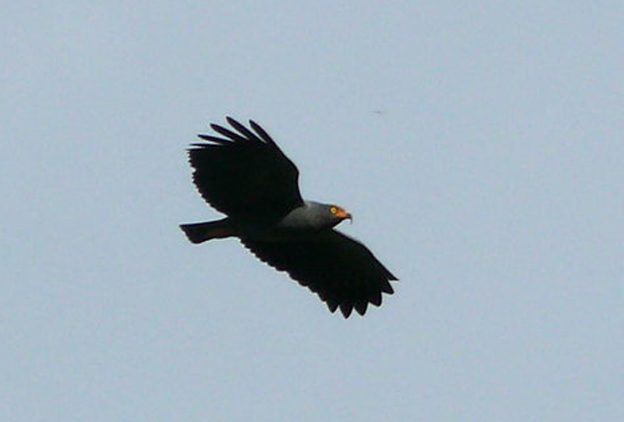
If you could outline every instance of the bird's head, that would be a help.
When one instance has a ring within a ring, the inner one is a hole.
[[[350,220],[351,223],[352,221],[352,215],[346,211],[342,208],[336,205],[328,205],[328,210],[329,214],[333,221],[335,221],[334,225],[338,224],[342,221],[346,219]]]

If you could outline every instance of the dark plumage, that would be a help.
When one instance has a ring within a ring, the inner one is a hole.
[[[294,279],[319,295],[333,313],[338,307],[347,318],[354,308],[363,316],[369,303],[379,307],[382,301],[382,293],[393,294],[389,281],[398,279],[388,271],[363,244],[337,231],[333,227],[351,216],[339,206],[303,200],[298,187],[298,170],[263,129],[253,121],[249,121],[251,130],[228,116],[227,121],[235,131],[212,123],[211,128],[221,136],[199,135],[206,143],[193,144],[189,152],[189,162],[194,169],[193,180],[203,198],[217,210],[227,215],[224,219],[204,223],[184,224],[180,226],[194,244],[217,238],[237,237],[258,258],[280,271],[285,271]]]

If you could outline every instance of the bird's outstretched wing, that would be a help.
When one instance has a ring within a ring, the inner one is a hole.
[[[387,270],[363,244],[335,230],[328,230],[303,239],[278,242],[266,242],[247,239],[241,239],[242,243],[261,260],[281,271],[286,271],[291,277],[317,294],[327,305],[332,313],[339,307],[346,319],[354,309],[363,316],[369,303],[379,307],[382,301],[382,293],[392,294],[393,290],[389,281],[398,279]]]
[[[280,149],[266,132],[256,122],[250,121],[251,130],[229,116],[227,120],[235,131],[228,129],[213,123],[210,128],[222,136],[197,135],[208,143],[193,144],[189,151],[189,162],[194,169],[193,180],[203,198],[217,210],[231,217],[258,221],[279,219],[292,209],[304,203],[298,187],[298,169],[294,164]]]

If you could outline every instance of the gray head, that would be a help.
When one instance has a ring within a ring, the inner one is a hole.
[[[345,219],[352,221],[352,216],[342,208],[333,204],[327,204],[311,201],[305,201],[304,205],[290,212],[282,221],[280,225],[286,228],[302,230],[315,230],[332,227],[338,224]]]
[[[332,227],[338,224],[347,218],[352,223],[352,215],[345,210],[341,207],[333,204],[320,204],[322,207],[322,211],[327,217],[327,221],[330,222]]]

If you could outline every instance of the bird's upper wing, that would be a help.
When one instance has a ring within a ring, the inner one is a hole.
[[[332,313],[339,307],[345,318],[349,316],[354,308],[363,316],[369,303],[379,307],[382,301],[382,292],[389,294],[394,293],[389,281],[398,279],[388,271],[363,244],[333,229],[302,239],[277,242],[241,239],[242,243],[261,260],[281,271],[285,271],[302,285],[307,287],[325,301]]]
[[[193,144],[189,152],[189,162],[194,169],[193,180],[203,198],[216,209],[232,217],[260,220],[275,220],[284,216],[287,212],[303,203],[298,186],[298,169],[294,164],[280,149],[266,132],[256,122],[250,121],[251,130],[228,116],[227,121],[235,131],[212,123],[211,128],[221,136],[197,135],[208,143]]]

